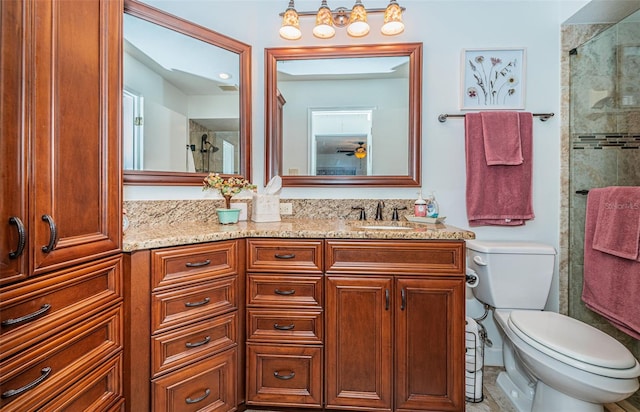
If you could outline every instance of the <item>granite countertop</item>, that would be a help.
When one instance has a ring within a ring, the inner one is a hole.
[[[168,224],[131,227],[126,231],[123,240],[123,252],[130,252],[139,250],[249,237],[314,238],[375,239],[410,239],[433,240],[455,240],[474,239],[476,234],[467,230],[444,224],[426,224],[403,222],[354,221],[339,219],[324,220],[316,219],[290,219],[277,222],[268,222],[260,223],[249,221],[241,221],[236,224],[226,225],[209,222],[186,222],[178,224]],[[402,226],[410,228],[405,230],[389,229],[364,229],[360,226]]]

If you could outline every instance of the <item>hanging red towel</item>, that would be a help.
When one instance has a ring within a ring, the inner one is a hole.
[[[588,308],[601,315],[617,328],[635,338],[640,340],[640,260],[623,258],[612,254],[603,252],[594,248],[594,237],[596,233],[596,227],[602,223],[599,219],[601,206],[608,207],[602,199],[612,194],[610,188],[590,189],[588,196],[585,223],[585,233],[582,299]],[[636,200],[631,206],[640,208],[640,199]],[[629,241],[637,244],[640,240],[631,236]],[[636,195],[640,197],[640,187],[635,187]],[[622,229],[619,225],[624,223],[617,223],[617,228]]]
[[[593,243],[594,249],[620,257],[635,260],[639,258],[640,240],[640,187],[626,186],[619,186],[602,189]]]
[[[518,165],[488,165],[486,161],[483,134],[483,126],[481,113],[467,113],[465,117],[466,191],[467,215],[470,226],[496,225],[507,226],[517,226],[524,225],[526,221],[534,218],[532,203],[532,134],[533,118],[530,112],[518,112],[520,131],[520,140],[523,162]]]
[[[520,117],[518,112],[506,111],[496,111],[494,112],[480,112],[482,120],[484,151],[487,165],[519,165],[523,163],[523,159],[521,146],[520,123]]]

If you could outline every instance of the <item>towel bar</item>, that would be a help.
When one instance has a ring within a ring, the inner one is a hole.
[[[439,122],[443,123],[446,122],[447,118],[451,117],[454,118],[464,118],[466,114],[440,114],[438,117]],[[540,120],[544,122],[548,120],[556,114],[553,113],[533,113],[532,115],[535,117],[540,117]]]

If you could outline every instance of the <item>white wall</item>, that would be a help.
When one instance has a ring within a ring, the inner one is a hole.
[[[462,119],[452,119],[440,124],[436,117],[441,113],[457,113],[460,89],[460,54],[464,48],[488,48],[525,47],[527,55],[525,108],[529,112],[555,112],[557,116],[546,122],[534,121],[534,166],[533,191],[535,219],[524,226],[511,228],[483,227],[473,229],[479,239],[519,239],[549,243],[558,248],[559,239],[560,171],[560,101],[560,25],[585,4],[587,0],[510,0],[502,1],[480,0],[400,0],[407,9],[404,16],[406,31],[399,36],[389,38],[378,33],[381,15],[370,15],[371,34],[361,39],[351,39],[341,28],[332,40],[320,40],[311,36],[314,18],[301,18],[303,39],[293,42],[280,39],[277,30],[281,22],[278,14],[286,8],[287,0],[180,0],[146,0],[151,4],[235,38],[252,46],[253,140],[253,181],[259,185],[264,179],[264,48],[332,44],[363,44],[405,42],[423,42],[423,123],[422,181],[425,192],[435,191],[442,214],[447,216],[447,223],[467,229],[465,197],[464,124]],[[282,198],[415,198],[418,189],[375,188],[371,189],[336,188],[284,188]],[[195,199],[203,196],[199,187],[184,188],[134,187],[126,186],[125,200],[155,199]],[[558,310],[557,267],[548,307]],[[315,0],[297,0],[297,10],[316,10],[320,1]],[[366,7],[386,7],[387,0],[367,0]],[[331,7],[351,6],[352,1],[329,1]]]

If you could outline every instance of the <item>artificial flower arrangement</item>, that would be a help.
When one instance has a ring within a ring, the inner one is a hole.
[[[230,202],[232,197],[244,190],[248,190],[255,191],[257,186],[251,183],[244,178],[231,176],[226,179],[221,176],[217,173],[210,173],[204,178],[202,190],[216,190],[225,198],[225,207],[230,210]]]

